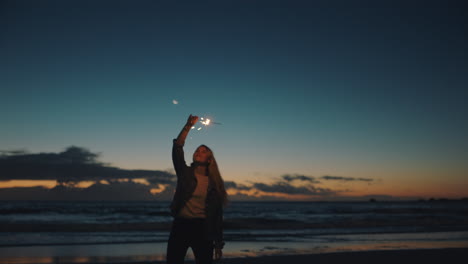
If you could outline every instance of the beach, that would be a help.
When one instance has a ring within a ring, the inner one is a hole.
[[[233,202],[225,213],[224,237],[226,242],[221,263],[284,263],[290,261],[297,263],[336,263],[344,261],[371,263],[420,262],[433,263],[437,260],[450,260],[467,254],[468,244],[468,205],[464,202],[451,202],[431,203],[427,202],[347,203],[340,202],[320,203],[316,202],[260,203]],[[8,202],[0,205],[0,264],[111,263],[164,263],[171,218],[167,211],[168,203],[140,202],[83,202],[79,203],[53,202]],[[187,264],[193,262],[193,256],[190,249],[186,257]]]
[[[391,250],[369,251],[359,251],[331,253],[288,255],[254,257],[232,258],[224,258],[214,263],[223,264],[274,264],[293,263],[298,264],[321,263],[333,264],[350,263],[367,263],[392,264],[396,263],[403,264],[423,263],[427,264],[452,263],[457,263],[468,257],[468,248],[448,248],[446,249],[430,249],[408,250]],[[136,258],[132,260],[126,260],[117,258],[111,259],[97,258],[89,258],[69,260],[57,258],[55,259],[42,259],[32,260],[29,264],[33,264],[47,263],[43,261],[54,261],[52,263],[72,264],[77,263],[96,264],[100,263],[113,264],[121,263],[142,264],[154,264],[165,263],[164,260],[143,260]],[[26,263],[12,259],[10,263]],[[192,260],[188,260],[184,263],[196,263]]]
[[[455,263],[460,261],[468,256],[468,248],[458,248],[454,249],[436,249],[414,250],[397,250],[375,251],[344,252],[338,253],[309,254],[301,255],[271,256],[253,258],[247,258],[243,259],[239,258],[226,260],[221,263],[230,264],[273,264],[292,263],[299,264],[322,263],[332,264],[353,263],[367,263],[392,264],[396,263],[403,264],[423,263],[427,264],[434,263]]]
[[[289,260],[295,263],[315,263],[311,261],[320,261],[317,263],[338,263],[344,260],[355,262],[374,263],[378,261],[382,263],[393,263],[397,260],[403,263],[414,263],[415,259],[420,264],[423,258],[426,263],[435,263],[439,260],[444,259],[448,260],[468,254],[468,232],[434,232],[430,233],[412,233],[378,234],[327,235],[317,236],[315,242],[309,241],[305,242],[255,241],[228,241],[225,247],[223,258],[220,263],[284,263]],[[154,243],[129,243],[95,244],[55,245],[0,247],[0,264],[21,264],[86,263],[90,264],[105,263],[120,263],[125,264],[142,263],[165,263],[165,255],[166,243],[162,242]],[[186,258],[186,263],[193,263],[193,254],[189,248]]]

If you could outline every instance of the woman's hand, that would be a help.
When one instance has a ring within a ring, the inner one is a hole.
[[[193,126],[198,120],[198,116],[194,116],[190,115],[188,118],[187,122],[182,129],[178,136],[176,140],[176,144],[180,145],[178,146],[183,146],[185,142],[185,140],[189,132]]]
[[[215,260],[217,260],[221,259],[222,255],[222,249],[218,248],[215,248]]]
[[[198,116],[194,116],[190,115],[187,120],[187,121],[186,125],[192,127],[197,122],[199,118]]]

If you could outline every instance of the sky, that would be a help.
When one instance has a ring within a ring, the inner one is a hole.
[[[379,195],[397,197],[438,197],[459,198],[468,196],[468,95],[467,10],[462,1],[122,1],[1,1],[0,9],[0,151],[24,150],[29,153],[64,153],[68,147],[75,146],[100,154],[99,160],[122,170],[150,170],[172,172],[171,146],[190,113],[221,123],[191,131],[185,145],[186,160],[190,161],[196,147],[203,143],[212,148],[224,179],[232,186],[231,195],[301,199]],[[0,169],[0,187],[54,186],[39,182],[37,177],[28,176],[19,182]]]

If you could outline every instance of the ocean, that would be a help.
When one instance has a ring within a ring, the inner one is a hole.
[[[392,241],[399,245],[406,241],[406,245],[416,241],[435,244],[442,241],[468,246],[468,201],[457,201],[360,202],[231,202],[224,211],[224,235],[228,254],[255,254],[271,252],[284,252],[289,250],[324,249],[334,246],[367,245],[389,245]],[[127,245],[127,249],[148,247],[147,252],[139,252],[140,255],[151,254],[152,249],[162,257],[169,233],[172,219],[169,212],[169,202],[144,201],[140,202],[99,202],[13,201],[2,201],[0,205],[0,253],[2,257],[29,256],[34,250],[43,246],[67,246],[96,249],[103,245]]]

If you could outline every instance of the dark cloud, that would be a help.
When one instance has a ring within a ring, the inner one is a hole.
[[[251,187],[231,181],[225,181],[224,184],[225,184],[225,188],[226,190],[229,189],[243,190],[247,190],[251,189]]]
[[[287,174],[282,176],[282,179],[288,182],[295,181],[304,181],[314,183],[320,183],[314,177],[302,175],[296,174]]]
[[[58,153],[45,153],[31,154],[24,151],[3,151],[0,157],[0,180],[12,180],[16,179],[39,180],[56,180],[60,183],[67,183],[85,181],[94,181],[107,180],[144,178],[153,184],[161,183],[165,184],[172,183],[175,179],[174,175],[166,171],[150,170],[128,170],[110,166],[97,160],[100,154],[91,152],[84,148],[73,146],[69,146],[65,151]]]
[[[154,200],[158,198],[151,194],[150,190],[150,186],[129,181],[123,182],[113,182],[109,184],[101,184],[97,183],[85,188],[76,188],[72,186],[57,185],[56,187],[50,189],[42,187],[29,187],[7,188],[0,188],[0,200],[81,200],[98,200],[111,201],[134,200]]]
[[[328,175],[320,177],[320,179],[326,180],[330,180],[347,181],[357,181],[370,182],[374,181],[374,179],[368,178],[356,178],[352,177],[334,176],[329,176]]]
[[[27,151],[23,149],[18,149],[20,150],[0,150],[0,157],[5,156],[14,155],[25,154],[29,153]]]
[[[59,184],[51,189],[40,187],[5,188],[0,189],[0,200],[32,200],[36,199],[49,200],[169,200],[173,197],[176,176],[170,172],[155,170],[128,170],[115,167],[98,161],[99,154],[80,147],[72,146],[59,153],[43,153],[31,154],[23,150],[17,151],[2,151],[0,157],[0,180],[56,180]],[[84,188],[77,188],[80,181],[96,181],[91,186]],[[150,184],[135,183],[132,179],[145,179]],[[152,194],[150,190],[165,188],[160,193]],[[101,184],[100,180],[104,180],[109,184]]]
[[[312,185],[302,186],[297,187],[292,185],[287,182],[277,182],[272,184],[258,183],[254,183],[252,187],[264,192],[276,193],[291,194],[300,194],[318,196],[316,195],[323,196],[327,196],[332,195],[337,193],[330,189],[324,188],[319,188]]]
[[[231,181],[226,181],[225,183],[226,189],[230,189],[240,191],[251,191],[255,195],[259,195],[259,192],[262,192],[262,197],[270,199],[278,199],[278,197],[275,198],[275,194],[301,195],[320,196],[329,196],[336,195],[337,191],[326,188],[317,187],[312,184],[320,183],[313,177],[295,174],[285,174],[277,181],[272,183],[252,182],[248,185],[239,184]],[[238,192],[235,197],[244,200],[246,199],[245,195]],[[296,186],[292,184],[296,181],[300,181],[302,185]],[[272,193],[269,197],[268,193]]]
[[[229,188],[240,190],[251,190],[253,191],[258,190],[267,193],[278,193],[294,195],[305,195],[325,197],[335,196],[342,192],[348,191],[350,190],[334,190],[327,188],[318,187],[315,185],[321,182],[314,177],[298,174],[286,174],[281,176],[281,178],[275,182],[270,184],[258,182],[251,182],[250,186],[243,185],[241,186],[233,182],[229,183]],[[374,179],[363,178],[359,178],[336,176],[327,176],[329,175],[318,178],[325,180],[356,181],[372,182]],[[294,182],[300,182],[300,187],[293,184]]]
[[[255,191],[259,191],[264,192],[261,194],[269,193],[295,195],[308,195],[312,197],[338,197],[338,193],[348,192],[351,190],[333,190],[329,188],[318,187],[315,185],[321,183],[317,178],[299,174],[285,174],[280,177],[280,179],[270,184],[261,182],[250,182],[250,185],[241,185],[234,182],[226,182],[226,189],[231,189],[241,191],[245,190],[250,191],[255,195]],[[374,179],[364,178],[358,178],[338,176],[330,176],[326,175],[319,178],[318,179],[325,180],[353,181],[372,182]],[[245,199],[239,192],[235,195],[242,196],[239,198]],[[299,182],[299,186],[294,184]]]

